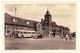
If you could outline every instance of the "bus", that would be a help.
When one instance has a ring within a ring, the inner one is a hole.
[[[17,30],[15,34],[16,34],[16,37],[21,37],[22,38],[26,37],[37,38],[37,36],[36,31],[26,30]]]

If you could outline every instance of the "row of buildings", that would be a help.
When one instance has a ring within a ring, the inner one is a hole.
[[[19,29],[20,31],[20,29],[27,30],[35,30],[37,33],[37,35],[41,35],[40,34],[46,37],[55,36],[64,36],[70,32],[70,29],[67,27],[61,26],[56,24],[56,22],[52,21],[52,16],[49,11],[48,9],[45,15],[44,14],[44,19],[41,19],[41,22],[31,20],[25,19],[24,19],[17,17],[12,16],[7,13],[5,13],[5,36],[7,32],[8,34],[12,35],[13,32],[14,34],[14,31]]]

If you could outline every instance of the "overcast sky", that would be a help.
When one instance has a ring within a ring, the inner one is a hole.
[[[71,32],[77,31],[76,30],[76,5],[73,3],[69,4],[71,3],[67,4],[69,3],[65,4],[67,3],[62,4],[60,3],[61,4],[55,3],[57,4],[53,3],[47,4],[43,3],[39,4],[41,3],[37,4],[39,3],[35,4],[37,3],[33,4],[6,4],[5,7],[5,12],[6,12],[11,15],[14,16],[15,16],[15,8],[17,8],[16,12],[16,16],[21,18],[33,20],[37,21],[41,21],[41,18],[45,19],[44,18],[44,16],[47,10],[47,7],[49,11],[52,16],[52,21],[55,21],[57,23],[55,24],[66,26],[67,27],[68,26],[70,28]]]

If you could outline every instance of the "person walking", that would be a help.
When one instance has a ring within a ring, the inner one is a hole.
[[[69,37],[67,33],[66,35],[66,39],[67,41]]]

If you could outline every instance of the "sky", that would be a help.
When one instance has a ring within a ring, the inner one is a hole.
[[[56,22],[56,24],[61,25],[67,27],[69,27],[71,32],[77,31],[76,30],[76,4],[72,3],[48,3],[50,4],[46,3],[38,3],[40,4],[36,3],[33,4],[29,3],[31,4],[27,3],[29,4],[5,4],[5,12],[6,12],[11,15],[14,16],[15,16],[15,7],[17,9],[16,12],[16,17],[19,17],[25,19],[33,20],[37,21],[41,21],[42,17],[44,20],[44,16],[47,10],[47,8],[52,16],[52,21]]]

